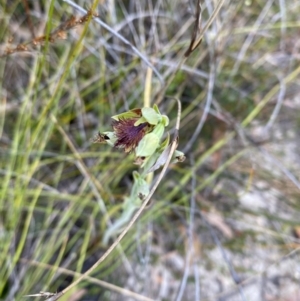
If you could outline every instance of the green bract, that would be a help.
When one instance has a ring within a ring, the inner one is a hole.
[[[167,147],[169,144],[170,137],[169,134],[168,134],[166,139],[162,142],[154,153],[150,156],[144,159],[140,165],[144,170],[143,175],[144,175],[150,172],[149,170],[155,165],[156,167],[156,163],[161,155]],[[158,168],[159,167],[152,169],[154,170]]]
[[[148,169],[149,171],[151,167],[155,164],[158,159],[160,155],[160,152],[156,151],[156,152],[147,158],[145,160],[141,166],[143,169],[143,173],[141,173],[145,176],[148,172],[149,174]]]
[[[146,170],[145,168],[146,173],[152,172],[154,171],[163,165],[164,165],[169,155],[170,150],[171,148],[171,144],[169,144],[160,154],[157,158],[157,160],[152,164],[150,168]]]

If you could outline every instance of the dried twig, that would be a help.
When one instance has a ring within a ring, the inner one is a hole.
[[[4,54],[0,55],[0,58],[19,52],[30,51],[30,47],[35,47],[44,43],[47,41],[53,43],[58,40],[66,39],[67,35],[67,31],[77,26],[78,25],[82,25],[92,18],[99,16],[92,10],[88,10],[85,15],[79,18],[72,16],[67,20],[61,24],[51,32],[47,35],[43,35],[35,38],[31,40],[26,43],[19,44],[13,48],[7,47]]]
[[[201,31],[202,9],[201,4],[201,0],[198,0],[197,2],[195,16],[195,21],[193,31],[192,33],[190,45],[188,49],[185,53],[185,55],[186,57],[190,55],[200,44],[202,40],[202,37],[196,44],[195,42],[197,37],[200,33]]]

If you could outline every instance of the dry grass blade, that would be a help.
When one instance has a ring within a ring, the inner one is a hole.
[[[56,28],[48,34],[35,37],[33,31],[32,32],[33,39],[25,43],[21,43],[14,47],[6,47],[4,53],[0,54],[0,58],[2,58],[16,53],[27,52],[31,52],[35,50],[36,46],[44,44],[48,42],[54,43],[59,40],[65,40],[67,37],[67,32],[72,29],[79,25],[82,25],[89,21],[92,18],[96,17],[98,15],[92,10],[88,10],[85,15],[79,18],[72,16],[69,19],[62,23]],[[32,20],[29,17],[28,20]]]

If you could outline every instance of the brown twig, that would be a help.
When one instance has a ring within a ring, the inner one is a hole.
[[[74,16],[72,16],[67,20],[61,24],[56,28],[48,35],[43,35],[35,38],[31,40],[26,43],[20,44],[13,48],[7,47],[4,54],[0,55],[0,58],[19,52],[29,51],[30,47],[34,47],[42,44],[48,41],[53,43],[57,40],[63,40],[67,38],[67,33],[70,29],[74,28],[78,25],[82,25],[90,19],[98,16],[99,15],[92,10],[88,10],[84,16],[77,18]]]

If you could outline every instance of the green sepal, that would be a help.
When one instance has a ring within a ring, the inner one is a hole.
[[[115,115],[110,118],[117,120],[118,122],[120,118],[124,119],[128,119],[141,117],[141,109],[135,108],[137,109],[133,109],[129,111],[116,115]]]
[[[149,133],[145,135],[139,143],[137,148],[136,149],[136,156],[139,157],[147,157],[152,155],[157,149],[159,145],[159,140],[160,140],[156,134],[152,133]]]
[[[145,107],[143,108],[142,109],[142,115],[146,120],[149,124],[153,125],[157,125],[161,120],[161,115],[156,112],[153,108]]]

